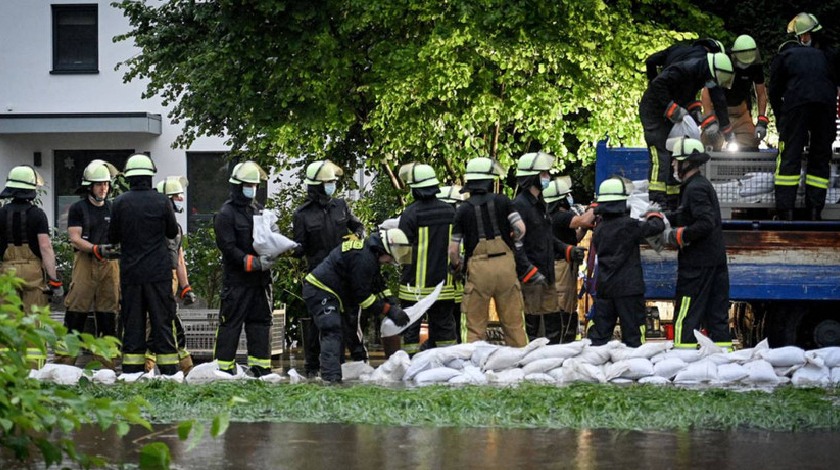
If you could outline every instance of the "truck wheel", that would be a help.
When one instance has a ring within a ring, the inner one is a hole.
[[[780,302],[768,305],[767,304],[766,331],[770,348],[775,348],[794,345],[798,345],[805,337],[801,334],[803,330],[800,326],[808,308],[800,305]]]
[[[840,346],[840,317],[835,313],[840,306],[836,303],[821,303],[810,306],[808,313],[803,319],[800,326],[797,344],[806,349],[810,349],[834,346]]]

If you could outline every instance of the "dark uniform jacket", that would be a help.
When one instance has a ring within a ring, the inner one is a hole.
[[[0,261],[1,263],[8,244],[19,246],[26,244],[37,257],[41,258],[40,246],[38,240],[38,234],[49,234],[49,227],[46,215],[42,209],[28,201],[20,200],[14,200],[0,208]],[[25,230],[21,226],[25,217]]]
[[[425,288],[433,289],[438,283],[447,279],[448,273],[448,249],[451,229],[455,214],[455,208],[439,199],[434,194],[429,198],[419,199],[409,205],[401,215],[399,221],[399,228],[405,232],[413,248],[412,263],[403,267],[400,279],[400,299],[417,300],[416,296],[403,290],[410,289],[423,289],[423,295],[427,295]]]
[[[244,264],[245,255],[259,256],[253,246],[253,216],[260,213],[262,207],[255,201],[244,197],[238,188],[231,190],[231,196],[223,205],[214,219],[214,224],[216,243],[222,254],[223,262],[223,285],[265,286],[271,283],[270,271],[260,271],[246,272]]]
[[[678,261],[680,268],[684,266],[719,266],[727,262],[722,230],[720,207],[716,193],[712,185],[702,174],[696,173],[683,183],[680,196],[680,204],[677,215],[668,218],[674,226],[684,227],[681,239],[688,244],[679,250]]]
[[[549,217],[551,217],[552,229],[554,236],[566,245],[577,245],[578,243],[576,230],[571,228],[570,227],[572,220],[575,216],[575,213],[569,210],[562,208],[560,208]],[[555,259],[565,259],[565,253],[561,251],[555,251]]]
[[[795,44],[791,44],[776,56],[771,64],[768,97],[777,119],[781,121],[787,111],[799,106],[812,103],[820,103],[835,107],[837,95],[837,79],[834,74],[826,52],[822,50]]]
[[[110,229],[110,242],[121,245],[120,266],[121,283],[130,284],[143,284],[172,280],[171,260],[167,246],[167,239],[173,239],[178,233],[178,226],[170,199],[151,188],[151,178],[140,183],[132,184],[131,189],[113,200]]]
[[[660,72],[669,66],[680,61],[691,59],[706,58],[708,52],[706,48],[701,45],[695,44],[675,44],[665,49],[650,55],[645,61],[647,78],[650,83]]]
[[[512,229],[508,217],[516,211],[512,201],[505,195],[494,193],[477,193],[473,192],[467,200],[457,208],[453,229],[453,234],[460,234],[463,240],[465,259],[468,260],[472,255],[479,241],[479,235],[476,217],[476,207],[479,207],[486,238],[493,239],[498,236],[514,251],[514,245],[510,233]],[[489,201],[493,202],[496,224],[500,233],[494,236],[488,205]],[[466,265],[463,270],[466,272]]]
[[[535,197],[527,190],[522,190],[514,200],[514,206],[522,218],[526,228],[525,236],[523,240],[525,254],[530,262],[544,275],[549,283],[554,283],[555,278],[554,261],[556,252],[565,253],[566,244],[554,237],[551,220],[547,213],[547,208],[544,201]]]
[[[385,303],[391,303],[384,279],[381,274],[378,252],[369,237],[365,240],[348,240],[343,242],[331,251],[327,257],[306,277],[307,281],[315,287],[334,294],[341,303],[341,307],[344,312],[347,305],[358,305],[373,314],[384,314]]]
[[[660,233],[665,229],[662,218],[652,217],[645,221],[640,221],[623,214],[603,214],[601,220],[594,228],[592,241],[596,251],[598,265],[596,282],[598,287],[597,294],[599,298],[613,298],[629,296],[643,295],[645,291],[639,244],[647,237]]]
[[[352,214],[343,199],[329,198],[325,195],[314,194],[310,191],[308,200],[297,209],[293,217],[293,223],[294,241],[300,245],[294,252],[295,257],[305,256],[309,272],[313,270],[330,252],[334,248],[342,242],[343,237],[349,234],[355,234],[359,239],[364,237],[364,227],[361,221]]]

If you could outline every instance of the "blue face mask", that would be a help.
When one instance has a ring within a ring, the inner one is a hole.
[[[540,179],[541,187],[544,190],[550,185],[551,179],[549,178],[542,178]]]
[[[568,195],[567,193],[566,199],[567,201],[570,206],[574,205],[574,201],[573,197],[570,192]]]
[[[256,193],[256,189],[255,187],[243,186],[242,188],[242,192],[243,196],[249,199],[253,199],[255,197]]]
[[[324,190],[327,196],[331,196],[335,193],[336,189],[336,183],[332,182],[330,183],[324,183]]]

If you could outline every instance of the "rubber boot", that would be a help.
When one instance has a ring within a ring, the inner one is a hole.
[[[73,356],[56,354],[53,360],[53,364],[70,365],[75,365],[77,357]]]
[[[251,366],[250,369],[251,375],[256,378],[257,378],[271,374],[271,370],[272,369],[258,366]]]
[[[115,364],[113,360],[105,358],[105,357],[98,355],[93,355],[93,361],[99,362],[104,370],[105,369],[115,370]]]
[[[194,366],[193,361],[191,355],[187,354],[186,356],[180,358],[179,363],[180,368],[183,372],[185,376],[192,370]]]

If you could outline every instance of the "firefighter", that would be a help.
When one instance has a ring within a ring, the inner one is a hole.
[[[800,43],[790,41],[782,45],[779,53],[771,63],[769,96],[771,105],[777,118],[780,137],[780,152],[775,174],[775,203],[779,218],[783,220],[793,220],[796,197],[800,181],[803,153],[805,146],[809,148],[805,178],[805,202],[808,220],[820,220],[826,197],[829,180],[831,148],[835,133],[834,124],[836,119],[838,78],[833,70],[829,55],[824,50],[803,45],[813,43],[812,34],[821,28],[812,14],[803,17],[797,16],[792,23]]]
[[[468,161],[464,177],[465,183],[464,191],[470,192],[470,197],[457,209],[449,246],[450,269],[454,272],[464,273],[466,278],[462,305],[462,342],[472,342],[486,340],[486,331],[489,318],[489,304],[492,298],[495,302],[496,310],[503,329],[506,345],[520,347],[528,343],[524,325],[524,308],[514,255],[514,241],[520,241],[525,234],[525,225],[510,199],[493,191],[504,172],[497,162],[485,157],[477,157]],[[464,245],[464,260],[461,259],[461,245],[462,241]]]
[[[43,210],[32,202],[37,196],[36,189],[44,184],[43,180],[36,170],[28,166],[15,166],[8,174],[4,188],[0,195],[0,199],[12,198],[10,202],[0,208],[0,270],[12,273],[25,282],[18,290],[25,312],[31,313],[34,306],[42,307],[47,305],[48,299],[46,292],[50,292],[53,301],[59,301],[64,295],[63,283],[57,277],[55,258],[47,217]],[[37,348],[27,348],[26,358],[34,368],[42,367],[46,359],[44,352]]]
[[[122,357],[122,373],[144,372],[146,349],[156,354],[159,371],[165,375],[174,375],[178,369],[177,343],[173,328],[176,318],[176,305],[171,286],[171,263],[166,241],[178,236],[178,226],[171,203],[164,195],[157,193],[152,185],[152,178],[157,170],[151,158],[144,154],[134,154],[128,158],[124,171],[130,189],[116,198],[112,205],[109,241],[113,244],[120,244],[120,275],[121,309],[120,320],[123,332]],[[148,320],[151,324],[150,340],[147,345],[146,326]]]
[[[639,245],[648,237],[660,234],[665,228],[663,216],[654,202],[647,210],[642,221],[631,218],[628,213],[627,202],[630,192],[622,178],[612,177],[601,183],[598,191],[596,211],[600,217],[599,223],[595,226],[592,239],[598,262],[597,282],[598,289],[593,322],[589,329],[588,336],[596,347],[611,341],[617,318],[621,325],[622,342],[631,347],[639,347],[645,340],[645,289]]]
[[[294,241],[299,245],[292,253],[295,257],[305,257],[307,264],[307,273],[313,271],[330,252],[344,240],[353,239],[363,239],[365,235],[363,222],[353,215],[344,199],[334,197],[337,179],[344,174],[342,169],[328,160],[313,162],[307,166],[305,180],[307,191],[306,201],[296,209],[293,218]],[[349,305],[343,318],[344,340],[351,353],[351,359],[358,361],[366,361],[369,357],[363,341],[360,324],[359,309],[350,309]],[[303,318],[301,322],[306,377],[315,377],[320,369],[319,358],[320,352],[319,333],[311,318]]]
[[[119,264],[117,260],[117,251],[110,242],[111,203],[108,199],[113,179],[119,172],[111,163],[94,159],[84,170],[80,191],[83,197],[71,205],[68,214],[68,235],[75,252],[71,284],[65,303],[66,310],[64,324],[69,332],[84,333],[87,318],[93,313],[96,336],[117,336],[116,323],[120,309],[119,294]],[[77,356],[71,355],[64,344],[58,343],[55,353],[55,363],[74,365]],[[114,369],[116,357],[97,357],[93,358],[107,368]]]
[[[731,130],[727,137],[727,146],[731,149],[738,150],[757,151],[759,143],[766,137],[769,120],[766,115],[767,107],[767,92],[764,82],[764,72],[755,40],[749,35],[740,35],[736,39],[730,52],[730,57],[734,67],[735,74],[731,88],[724,91]],[[711,107],[711,97],[708,89],[704,88],[701,93],[703,105],[707,108]],[[758,119],[753,124],[752,113],[753,96],[754,96],[758,113]]]
[[[179,223],[178,228],[178,235],[173,239],[167,241],[172,264],[172,288],[177,300],[182,301],[184,306],[193,304],[197,301],[197,297],[190,285],[183,250],[183,230]],[[185,190],[188,185],[188,180],[182,176],[168,176],[157,184],[157,191],[169,198],[176,213],[184,213]],[[186,375],[192,370],[193,366],[192,358],[186,346],[186,336],[182,321],[176,310],[176,319],[175,323],[179,362],[179,367]],[[146,371],[152,370],[156,361],[155,356],[148,351],[146,359]]]
[[[267,180],[267,174],[256,162],[246,161],[235,166],[229,179],[230,187],[230,197],[222,206],[214,220],[216,243],[222,254],[223,262],[223,277],[219,318],[220,322],[216,337],[214,355],[220,369],[232,375],[236,373],[235,358],[241,332],[244,324],[247,344],[247,364],[252,375],[258,377],[271,374],[270,341],[270,329],[272,322],[273,301],[270,270],[275,260],[267,256],[258,254],[253,246],[253,216],[261,213],[262,207],[255,199],[257,188],[260,183]]]
[[[650,83],[640,102],[640,116],[644,131],[644,137],[650,153],[651,165],[649,176],[649,189],[650,201],[659,203],[663,207],[676,208],[680,185],[671,177],[670,166],[671,153],[665,145],[673,125],[681,121],[690,111],[686,108],[692,105],[699,90],[710,83],[714,84],[712,97],[715,113],[709,115],[702,121],[703,133],[712,140],[722,140],[721,128],[725,134],[729,132],[725,98],[719,88],[730,88],[734,74],[730,58],[724,53],[710,54],[705,57],[687,60],[670,65]]]
[[[666,68],[673,64],[684,60],[700,58],[704,58],[709,53],[714,53],[725,52],[725,48],[721,42],[712,38],[701,38],[689,44],[682,43],[674,44],[665,49],[652,54],[645,60],[647,80],[650,82]],[[694,102],[690,111],[695,110],[699,110],[700,102]]]
[[[453,287],[453,297],[454,305],[452,313],[455,322],[456,342],[461,343],[462,334],[461,307],[464,289],[464,281],[462,273],[454,273],[450,270],[448,279],[450,279]],[[453,207],[454,211],[458,208],[465,198],[462,192],[462,187],[458,185],[441,186],[437,198]],[[463,257],[463,244],[461,244],[460,251]]]
[[[440,281],[445,283],[437,300],[427,311],[429,337],[425,347],[447,346],[457,343],[457,331],[452,312],[455,307],[453,282],[448,270],[448,245],[455,211],[452,206],[438,199],[439,182],[432,167],[424,164],[410,163],[402,167],[399,172],[401,178],[410,188],[414,200],[403,212],[399,218],[399,227],[406,235],[412,247],[413,257],[410,263],[402,266],[398,296],[403,306],[409,306],[431,293]],[[403,349],[411,356],[420,350],[421,318],[403,332]]]
[[[571,179],[567,176],[561,176],[553,179],[547,188],[543,190],[543,196],[548,207],[548,213],[551,220],[553,236],[570,247],[576,247],[587,231],[594,226],[595,215],[593,210],[587,210],[577,213],[571,193]],[[577,275],[581,262],[573,259],[564,252],[556,252],[554,262],[555,284],[558,301],[558,309],[562,318],[562,342],[568,342],[573,340],[577,332],[578,321],[577,310]]]
[[[305,277],[302,293],[308,310],[320,333],[320,354],[321,378],[327,383],[340,383],[342,379],[340,360],[342,353],[342,329],[341,316],[346,305],[355,309],[357,305],[370,314],[384,315],[389,318],[398,326],[406,326],[410,319],[387,289],[380,270],[381,265],[393,263],[404,264],[412,260],[412,250],[407,237],[399,228],[382,230],[364,240],[346,240],[331,251],[324,261]]]
[[[700,173],[700,166],[710,159],[702,143],[696,139],[679,138],[674,146],[672,167],[676,178],[681,182],[680,205],[676,213],[666,214],[673,227],[665,230],[665,241],[679,249],[675,310],[675,335],[674,346],[680,348],[696,348],[696,340],[692,331],[705,327],[713,341],[720,346],[727,348],[732,347],[729,329],[729,279],[725,246],[723,238],[720,207],[715,190],[707,178]],[[602,301],[604,285],[598,284],[598,303]],[[599,256],[599,265],[602,269],[602,262]]]
[[[540,336],[540,330],[543,329],[543,336],[549,339],[551,344],[560,344],[563,328],[563,317],[558,309],[558,298],[555,286],[555,274],[554,267],[555,253],[568,253],[571,262],[580,262],[583,258],[583,248],[569,246],[553,236],[552,224],[542,192],[551,182],[550,171],[555,160],[553,156],[543,152],[523,154],[518,160],[516,173],[518,189],[518,194],[514,200],[514,207],[521,216],[526,228],[522,249],[527,266],[525,278],[521,279],[524,304],[526,329],[530,341]],[[538,274],[541,281],[529,282],[531,273]]]

